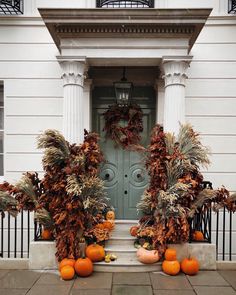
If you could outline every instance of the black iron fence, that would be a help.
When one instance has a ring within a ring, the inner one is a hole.
[[[228,0],[228,13],[233,14],[234,13],[235,15],[236,11],[236,0]]]
[[[154,0],[127,0],[123,1],[113,0],[97,0],[96,5],[97,8],[154,8]]]
[[[211,210],[211,208],[203,206],[199,212],[195,215],[193,219],[189,221],[190,227],[190,242],[193,243],[203,242],[208,243],[215,243],[217,251],[217,260],[231,261],[232,260],[236,261],[236,213],[228,212],[226,208],[223,209],[216,213]],[[33,214],[27,211],[23,211],[15,218],[7,214],[6,214],[5,218],[0,217],[0,257],[7,258],[25,258],[29,257],[29,245],[32,240],[39,241],[43,241],[42,235],[43,227],[38,222],[34,222],[33,218]],[[203,234],[204,239],[199,241],[194,240],[193,234],[196,230]],[[211,183],[205,183],[206,187],[211,187]]]
[[[0,0],[0,15],[18,15],[23,14],[23,4],[24,4],[23,0]]]

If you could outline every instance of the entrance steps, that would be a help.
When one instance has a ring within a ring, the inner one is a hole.
[[[113,261],[107,264],[105,261],[94,263],[94,270],[101,272],[134,272],[161,271],[161,264],[159,263],[154,264],[150,265],[143,264],[138,261],[136,255],[137,250],[134,245],[135,238],[130,235],[130,227],[138,224],[137,220],[115,220],[115,228],[112,232],[111,238],[106,242],[105,249],[106,253],[109,254],[111,253],[116,255],[118,257],[116,261]]]

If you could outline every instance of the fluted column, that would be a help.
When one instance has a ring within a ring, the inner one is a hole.
[[[81,143],[83,140],[84,131],[83,98],[84,77],[85,63],[85,58],[77,59],[66,59],[58,56],[58,60],[61,66],[62,70],[63,87],[64,91],[63,104],[63,134],[67,140],[71,143]]]
[[[173,132],[178,135],[179,127],[179,123],[185,123],[185,84],[187,77],[186,72],[188,68],[192,58],[188,56],[189,57],[163,58],[163,66],[165,86],[164,111],[164,130],[167,132]]]

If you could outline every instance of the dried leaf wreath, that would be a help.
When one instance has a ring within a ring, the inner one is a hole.
[[[142,122],[143,113],[139,105],[135,104],[130,104],[126,106],[121,106],[117,104],[112,104],[114,105],[109,106],[108,110],[103,114],[105,122],[104,129],[106,133],[106,137],[111,139],[115,142],[116,146],[120,146],[124,149],[130,149],[137,150],[139,147],[139,143],[141,139],[140,133],[143,131],[143,120]],[[125,127],[120,125],[121,121],[129,122]]]
[[[103,181],[98,177],[99,165],[104,159],[98,144],[98,134],[85,132],[84,142],[79,145],[74,144],[70,145],[58,131],[54,130],[46,130],[43,134],[38,137],[38,148],[44,149],[43,162],[43,167],[45,171],[44,178],[40,181],[37,173],[25,173],[16,185],[12,185],[6,182],[0,185],[0,212],[7,211],[14,216],[22,209],[36,212],[35,216],[45,227],[51,229],[55,238],[57,250],[56,255],[59,261],[66,257],[75,258],[80,256],[78,245],[81,237],[95,231],[95,233],[89,237],[98,242],[95,230],[98,223],[102,222],[108,209],[108,200],[104,191]],[[104,229],[99,236],[99,242],[109,238],[109,232]]]
[[[203,180],[203,176],[200,172],[200,166],[208,167],[209,163],[208,154],[208,149],[202,145],[199,139],[199,135],[195,132],[189,124],[180,126],[179,134],[176,138],[173,134],[163,132],[162,126],[156,125],[152,131],[151,142],[148,148],[148,155],[146,161],[146,165],[150,178],[149,188],[144,193],[137,208],[142,211],[144,215],[140,220],[140,224],[137,233],[137,238],[140,243],[149,242],[152,248],[157,249],[161,255],[164,253],[168,243],[179,243],[188,241],[189,237],[189,222],[194,215],[203,205],[212,206],[215,211],[225,206],[230,211],[236,212],[236,193],[230,196],[228,191],[223,187],[217,190],[203,189],[201,184]]]

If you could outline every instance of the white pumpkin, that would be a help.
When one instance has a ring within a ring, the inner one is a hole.
[[[158,262],[160,258],[159,254],[157,250],[147,250],[142,247],[140,247],[137,251],[137,257],[140,262],[146,264],[150,264]]]

